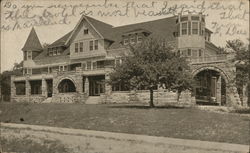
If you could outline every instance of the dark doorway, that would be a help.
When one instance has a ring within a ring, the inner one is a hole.
[[[90,76],[89,79],[89,95],[92,96],[101,96],[99,95],[105,92],[105,76],[103,75],[99,75],[101,76]]]

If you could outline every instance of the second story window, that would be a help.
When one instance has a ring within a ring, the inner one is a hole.
[[[91,70],[91,63],[92,65],[91,61],[87,61],[86,69],[89,70]]]
[[[187,23],[182,23],[182,35],[187,35]]]
[[[75,52],[78,53],[78,43],[75,43]]]
[[[83,42],[80,42],[80,52],[83,52]]]
[[[98,40],[95,40],[95,44],[94,49],[97,50],[98,50]]]
[[[203,56],[202,55],[202,50],[200,48],[199,53],[199,57]]]
[[[28,51],[27,54],[27,58],[28,60],[32,60],[32,51]]]
[[[90,41],[89,44],[89,50],[92,51],[93,49],[93,41]]]
[[[198,34],[198,22],[192,22],[192,34]]]
[[[191,49],[188,49],[188,56],[191,56]]]

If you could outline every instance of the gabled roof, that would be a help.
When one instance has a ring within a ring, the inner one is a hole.
[[[47,47],[49,48],[54,47],[63,46],[71,34],[73,32],[71,31],[69,32],[65,35],[54,42]]]
[[[113,26],[106,23],[102,22],[90,17],[83,15],[77,24],[74,29],[69,36],[64,45],[67,45],[69,41],[70,41],[73,35],[75,34],[83,19],[85,19],[92,27],[101,37],[105,39],[113,41],[111,33],[112,27]]]
[[[30,50],[35,51],[39,51],[43,49],[42,45],[41,44],[35,31],[34,26],[31,30],[31,31],[27,39],[23,48],[21,49],[24,51]]]

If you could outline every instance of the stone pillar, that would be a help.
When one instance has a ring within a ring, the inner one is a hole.
[[[89,80],[87,76],[86,76],[85,80],[84,85],[85,90],[84,90],[87,96],[89,96]]]
[[[80,93],[83,93],[83,79],[81,75],[79,76],[77,76],[76,79],[76,91]]]
[[[16,77],[12,75],[11,78],[11,97],[10,97],[12,101],[12,98],[16,96],[16,87],[14,82],[15,78]]]
[[[45,97],[47,97],[47,92],[48,94],[47,89],[47,85],[46,81],[44,77],[42,77],[42,95]]]
[[[30,83],[28,79],[29,78],[26,78],[25,83],[25,87],[26,91],[25,92],[26,96],[30,96],[31,94],[31,88]]]
[[[243,85],[243,106],[247,107],[248,94],[247,89],[247,84],[245,85]]]
[[[220,106],[221,104],[221,76],[219,76],[217,80],[217,83],[216,88],[217,86],[216,91],[217,89],[216,93],[216,97],[217,103],[219,103]]]
[[[105,77],[105,93],[106,95],[110,95],[112,91],[112,86],[106,82],[109,81],[110,78],[109,74],[106,74]]]
[[[216,99],[216,91],[217,89],[216,85],[217,85],[216,81],[216,77],[211,77],[211,97],[213,101],[215,97]]]

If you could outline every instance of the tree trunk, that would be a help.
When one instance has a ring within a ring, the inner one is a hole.
[[[180,95],[181,97],[181,92],[179,91],[177,91],[177,101],[179,104]]]
[[[150,100],[149,104],[150,102],[150,107],[155,107],[153,101],[153,89],[150,89]]]

